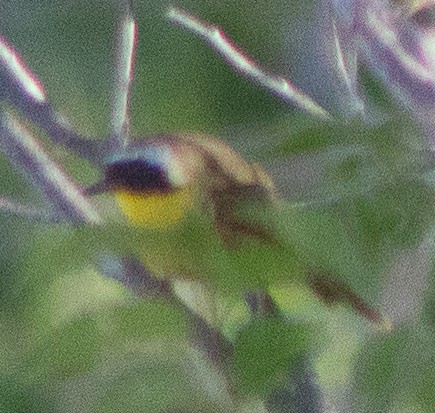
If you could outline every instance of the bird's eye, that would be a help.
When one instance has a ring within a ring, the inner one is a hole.
[[[111,164],[106,168],[105,175],[106,181],[113,190],[123,190],[135,192],[159,192],[166,193],[171,191],[171,187],[165,170],[162,166],[150,163],[144,160],[127,160]]]

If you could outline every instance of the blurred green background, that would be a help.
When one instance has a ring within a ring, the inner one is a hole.
[[[422,180],[425,165],[421,155],[425,142],[411,116],[398,109],[379,84],[366,72],[362,73],[371,100],[387,114],[384,121],[369,125],[357,120],[327,126],[289,107],[234,72],[200,40],[165,20],[165,10],[174,3],[163,1],[135,1],[139,33],[131,107],[133,137],[164,131],[196,131],[216,134],[230,142],[249,159],[265,162],[288,201],[277,219],[282,237],[294,246],[303,262],[337,274],[368,302],[379,307],[387,282],[386,275],[401,252],[414,250],[428,234],[433,224],[433,191],[430,176]],[[281,353],[288,350],[293,332],[279,326],[254,326],[236,340],[240,384],[252,397],[239,410],[229,402],[223,378],[189,347],[184,313],[164,303],[137,300],[125,288],[95,271],[89,245],[80,245],[69,227],[54,228],[4,214],[0,216],[0,412],[165,412],[264,411],[262,405],[255,402],[277,370],[282,376]],[[306,323],[315,331],[315,339],[308,352],[319,385],[326,399],[357,412],[431,412],[435,377],[428,365],[433,365],[433,285],[424,294],[424,311],[412,315],[414,320],[389,335],[374,333],[374,327],[346,308],[325,308],[301,286],[276,284],[271,287],[272,296],[291,320]],[[108,135],[115,40],[118,9],[115,1],[0,1],[0,32],[20,53],[45,86],[50,102],[83,134],[97,139]],[[253,0],[204,2],[191,0],[174,4],[224,28],[231,38],[266,68],[291,77],[309,89],[304,72],[323,72],[307,59],[310,54],[307,31],[318,29],[312,1],[275,1],[267,3]],[[0,158],[0,193],[34,203],[34,194],[4,158]],[[221,307],[217,323],[231,340],[247,318],[241,302],[228,299]],[[78,181],[91,184],[96,174],[88,166],[41,137],[62,165]],[[245,363],[247,357],[266,358],[267,352],[276,365],[263,364],[264,377]],[[325,82],[323,88],[312,91],[318,100],[327,103],[334,85]],[[293,200],[314,202],[316,208],[294,209]],[[278,331],[281,338],[272,350],[266,340]],[[196,360],[197,382],[192,382],[192,360]],[[249,346],[264,339],[263,348]],[[338,102],[335,111],[347,103]]]

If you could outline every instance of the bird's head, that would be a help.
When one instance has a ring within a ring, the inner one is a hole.
[[[108,157],[105,162],[103,179],[89,188],[86,192],[90,195],[106,192],[113,193],[118,205],[129,221],[135,225],[156,228],[164,228],[176,223],[194,206],[196,190],[195,182],[200,165],[200,161],[189,149],[165,140],[158,139],[139,141]]]

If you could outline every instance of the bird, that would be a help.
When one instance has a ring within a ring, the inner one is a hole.
[[[133,140],[107,157],[104,162],[102,179],[86,189],[86,195],[110,193],[122,215],[138,235],[140,247],[139,255],[145,267],[158,277],[204,281],[216,288],[229,292],[264,291],[273,282],[301,281],[326,304],[347,303],[363,317],[376,321],[383,320],[382,316],[368,305],[338,278],[317,269],[308,268],[293,246],[279,236],[274,218],[282,202],[272,179],[260,164],[247,161],[221,139],[210,135],[195,133],[178,133],[174,134],[157,134],[145,138]]]
[[[248,200],[256,203],[271,204],[276,198],[276,191],[272,180],[263,168],[257,163],[248,163],[228,145],[218,138],[203,134],[163,134],[136,141],[106,158],[104,173],[104,179],[89,189],[88,193],[93,194],[108,190],[113,192],[119,206],[135,225],[153,228],[166,228],[179,221],[195,204],[195,199],[200,199],[213,209],[216,228],[227,241],[231,241],[231,235],[242,234],[255,238],[268,238],[265,231],[238,220],[233,216],[237,201]]]
[[[279,201],[273,181],[260,164],[247,162],[221,139],[207,134],[178,133],[174,134],[157,134],[146,138],[133,140],[124,147],[107,156],[104,162],[102,179],[86,189],[88,195],[110,193],[129,226],[140,232],[145,243],[141,257],[144,264],[159,276],[171,276],[187,279],[203,279],[214,265],[214,270],[207,280],[227,280],[232,277],[238,280],[240,288],[265,286],[270,277],[289,278],[289,272],[299,271],[300,263],[292,249],[276,239],[273,228],[274,212]],[[233,279],[230,284],[234,286],[238,282]]]

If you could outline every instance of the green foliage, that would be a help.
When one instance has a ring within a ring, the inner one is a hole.
[[[307,325],[297,324],[292,324],[281,318],[265,318],[252,321],[240,331],[234,342],[234,356],[233,367],[241,391],[250,394],[256,394],[264,397],[268,395],[271,391],[284,384],[289,374],[304,354],[309,351],[311,332]]]
[[[47,336],[40,338],[35,344],[30,355],[29,364],[35,372],[38,372],[39,378],[46,377],[55,380],[60,380],[87,373],[95,369],[99,358],[101,342],[100,332],[98,331],[97,320],[91,317],[83,317],[51,330]]]
[[[281,212],[279,219],[282,224],[281,228],[283,236],[296,247],[303,260],[308,263],[308,267],[316,269],[317,271],[335,274],[348,282],[350,286],[359,293],[365,293],[371,289],[376,289],[376,284],[379,280],[379,272],[373,265],[371,257],[364,256],[358,244],[345,221],[344,217],[337,211],[333,209],[327,210],[311,210],[290,206]],[[285,224],[291,221],[291,225]]]
[[[186,323],[185,316],[178,310],[167,303],[154,301],[150,302],[141,300],[134,305],[115,307],[112,312],[111,319],[112,327],[117,330],[117,334],[126,339],[132,338],[147,339],[160,338],[164,337],[169,340],[174,340],[186,338]]]
[[[395,247],[404,248],[415,246],[422,238],[431,223],[433,208],[433,194],[431,190],[420,182],[398,182],[392,185],[383,187],[373,197],[361,197],[355,201],[355,213],[359,232],[368,246],[381,247],[389,244]]]
[[[56,411],[54,401],[46,394],[44,394],[43,389],[37,386],[29,386],[13,376],[1,375],[0,378],[0,411],[4,412],[25,413],[44,413],[42,412],[53,413]]]
[[[212,403],[202,391],[200,387],[196,386],[189,375],[187,366],[178,360],[168,360],[167,356],[160,359],[156,358],[143,361],[126,371],[121,373],[110,384],[106,393],[93,411],[97,413],[108,412],[119,412],[132,413],[140,410],[160,413],[171,411],[186,411],[197,413],[217,412],[221,411],[217,405]]]
[[[364,346],[359,357],[355,362],[356,379],[354,385],[353,403],[356,411],[366,412],[381,411],[388,411],[410,401],[416,402],[420,409],[424,412],[429,412],[433,407],[434,396],[433,391],[430,387],[433,382],[433,359],[434,355],[433,348],[434,338],[433,331],[425,331],[420,328],[408,327],[383,337],[373,339]]]

